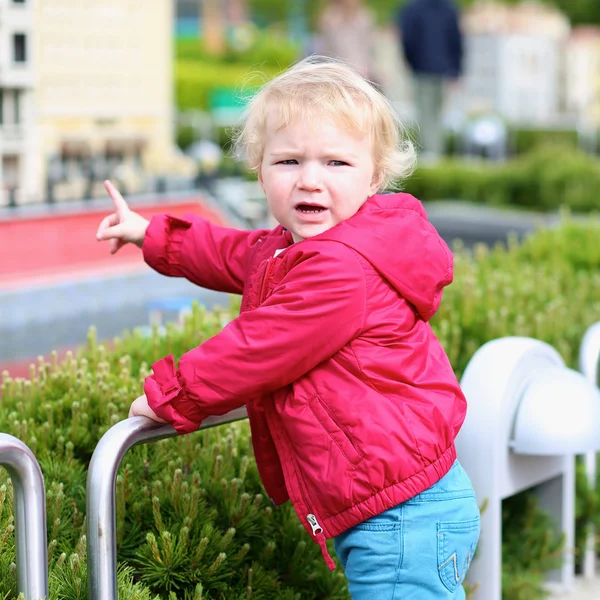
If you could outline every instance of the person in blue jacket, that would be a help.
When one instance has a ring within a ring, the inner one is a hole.
[[[414,75],[415,85],[415,99],[422,152],[430,158],[438,157],[443,153],[444,139],[442,116],[445,88],[448,81],[458,79],[461,75],[463,59],[463,39],[459,22],[459,12],[452,0],[410,0],[398,13],[398,27],[404,56],[408,66]]]

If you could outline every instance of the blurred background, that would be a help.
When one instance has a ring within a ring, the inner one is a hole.
[[[401,0],[153,0],[147,3],[127,0],[0,0],[0,368],[23,375],[31,359],[55,349],[63,352],[83,342],[92,323],[102,339],[116,335],[125,329],[180,317],[195,297],[210,307],[229,299],[153,273],[143,264],[138,249],[127,247],[114,257],[94,238],[98,223],[111,207],[101,182],[110,177],[137,210],[147,216],[167,210],[178,216],[192,210],[218,222],[244,228],[270,225],[263,196],[254,175],[230,156],[230,138],[246,103],[260,84],[305,55],[319,52],[346,60],[367,75],[388,97],[421,153],[416,173],[402,188],[423,200],[432,221],[446,240],[462,239],[467,246],[506,240],[510,231],[522,236],[537,226],[557,224],[562,206],[579,216],[598,208],[600,89],[600,13],[596,0],[550,0],[539,2],[456,0],[457,31],[440,51],[441,30],[418,41],[408,39],[416,18]],[[420,69],[437,52],[453,54],[456,65]],[[434,11],[440,0],[416,0]],[[447,11],[438,23],[450,23]]]

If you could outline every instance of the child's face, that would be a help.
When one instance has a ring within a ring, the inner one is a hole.
[[[378,181],[375,175],[371,140],[367,137],[354,135],[339,127],[334,121],[326,120],[308,124],[300,123],[278,131],[271,120],[267,119],[266,140],[263,158],[259,172],[259,180],[264,190],[272,214],[279,223],[291,231],[295,242],[320,234],[354,215],[368,198],[377,191]]]

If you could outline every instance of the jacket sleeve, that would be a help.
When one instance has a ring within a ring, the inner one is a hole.
[[[163,214],[152,217],[142,247],[144,259],[148,265],[161,274],[172,277],[183,277],[204,288],[230,293],[242,294],[247,265],[253,248],[260,238],[268,232],[266,230],[252,231],[240,230],[218,226],[201,217],[189,213],[182,219]]]
[[[177,371],[172,355],[153,364],[154,373],[146,379],[144,389],[150,406],[158,416],[173,424],[179,433],[195,431],[207,416],[224,414],[245,404],[248,398],[267,394],[290,384],[336,353],[361,331],[365,315],[366,289],[364,270],[353,251],[338,243],[323,242],[329,246],[327,256],[317,251],[303,254],[277,286],[270,297],[257,309],[243,313],[229,324],[218,334],[181,357]]]

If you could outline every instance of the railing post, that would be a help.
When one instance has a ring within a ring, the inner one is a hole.
[[[40,600],[48,597],[48,568],[45,489],[42,472],[35,457],[29,448],[20,440],[9,434],[0,433],[0,463],[8,472],[13,484],[15,528],[16,562],[17,569],[18,591],[23,594],[26,600]]]
[[[579,370],[592,384],[600,387],[600,322],[589,327],[584,336],[580,347],[579,360]],[[595,529],[591,528],[586,541],[586,545],[583,560],[583,574],[585,579],[594,579],[596,570],[596,533]],[[589,453],[584,456],[584,460],[586,473],[590,487],[596,490],[596,465],[597,457],[596,453]]]
[[[175,436],[176,432],[171,425],[162,425],[143,417],[133,417],[120,422],[108,430],[100,440],[94,452],[89,466],[87,482],[87,553],[89,600],[117,600],[117,572],[116,523],[116,478],[118,469],[126,452],[136,445]],[[208,428],[246,418],[247,414],[245,408],[239,408],[221,417],[209,417],[203,422],[202,429]]]

